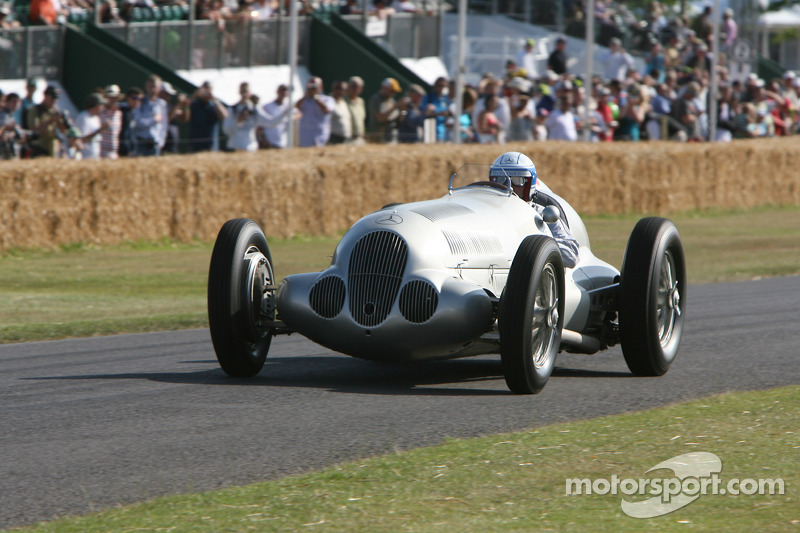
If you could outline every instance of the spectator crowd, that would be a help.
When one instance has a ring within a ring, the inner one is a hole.
[[[287,85],[280,85],[274,98],[263,104],[247,82],[241,84],[239,101],[227,107],[218,100],[210,83],[205,83],[191,96],[181,94],[154,74],[145,81],[145,89],[131,87],[123,94],[117,84],[95,90],[85,100],[82,111],[73,119],[58,107],[59,89],[49,85],[40,104],[32,99],[39,79],[28,80],[27,95],[0,95],[0,145],[3,159],[46,156],[86,159],[150,156],[179,151],[237,150],[246,151],[287,147],[289,122],[296,121],[298,146],[319,146],[330,144],[453,142],[458,122],[462,142],[490,144],[510,141],[577,140],[585,136],[597,142],[659,140],[701,142],[709,139],[711,77],[717,75],[716,141],[799,134],[800,80],[791,70],[779,78],[764,80],[752,74],[744,80],[731,80],[724,51],[718,54],[717,71],[713,72],[708,31],[700,35],[677,18],[665,24],[664,42],[654,38],[640,70],[618,37],[612,37],[600,66],[603,73],[588,80],[569,72],[567,40],[558,38],[545,67],[532,60],[533,39],[527,40],[516,57],[508,60],[502,77],[487,72],[477,84],[466,86],[461,96],[462,114],[456,117],[454,80],[438,78],[429,92],[416,83],[403,88],[395,78],[385,78],[376,93],[362,97],[365,82],[357,75],[330,83],[328,95],[320,77],[309,78],[302,97],[290,108]],[[726,39],[736,26],[727,25]],[[732,20],[732,12],[726,10],[725,21]]]
[[[17,20],[11,7],[13,0],[0,1],[0,27],[15,27],[24,24],[53,26],[82,18],[94,18],[95,3],[99,2],[100,10],[99,15],[101,22],[122,24],[141,21],[189,19],[190,2],[183,0],[30,0],[25,20]],[[261,20],[289,14],[290,2],[277,0],[196,0],[194,14],[195,20],[208,20],[218,23],[221,31],[227,21],[246,22],[250,20]],[[429,0],[371,0],[365,3],[354,0],[298,0],[299,14],[303,15],[315,12],[337,12],[341,14],[363,14],[366,7],[366,14],[384,18],[395,13],[431,13],[435,5]]]

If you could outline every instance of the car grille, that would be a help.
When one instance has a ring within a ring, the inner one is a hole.
[[[330,319],[336,317],[341,311],[344,304],[345,296],[345,285],[343,280],[336,276],[325,276],[314,284],[309,295],[309,302],[311,307],[315,313],[324,318]]]
[[[372,327],[381,323],[388,315],[399,290],[408,257],[408,246],[397,233],[382,230],[368,233],[357,242],[351,254],[348,273],[349,309],[356,322],[363,326]]]
[[[399,307],[402,314],[409,322],[420,324],[425,322],[430,319],[436,310],[438,303],[438,294],[435,287],[426,281],[418,280],[413,280],[406,284],[400,293],[399,302]]]

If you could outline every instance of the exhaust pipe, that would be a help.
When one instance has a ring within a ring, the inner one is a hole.
[[[563,329],[561,337],[561,345],[567,348],[567,351],[588,354],[593,354],[599,351],[600,347],[600,341],[593,337],[587,336],[572,330]]]

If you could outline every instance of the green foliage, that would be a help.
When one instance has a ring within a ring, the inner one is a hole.
[[[776,45],[784,42],[795,41],[800,40],[800,28],[786,28],[779,31],[770,34],[770,45]]]

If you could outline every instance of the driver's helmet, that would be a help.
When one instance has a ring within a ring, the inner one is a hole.
[[[489,177],[489,181],[499,183],[507,186],[510,185],[516,194],[525,201],[529,201],[532,188],[536,185],[537,175],[535,166],[531,159],[525,155],[519,152],[506,152],[497,158],[490,167]]]

